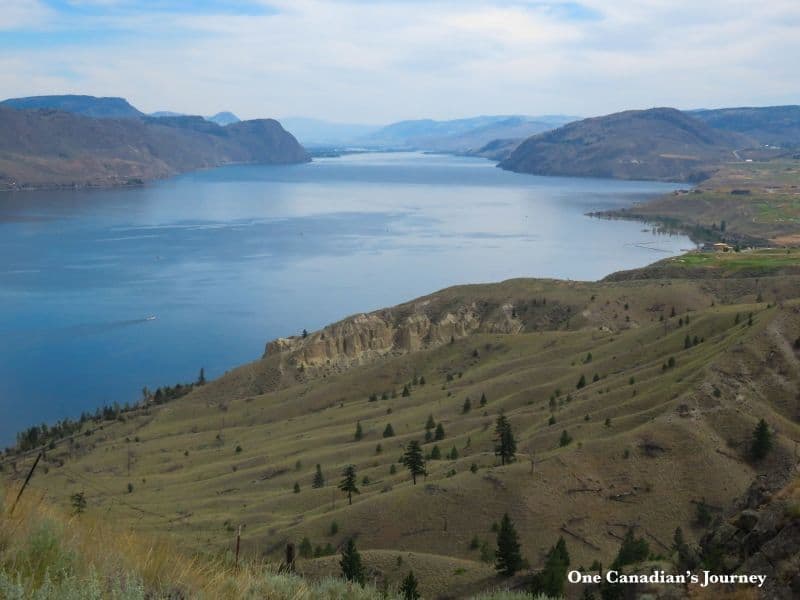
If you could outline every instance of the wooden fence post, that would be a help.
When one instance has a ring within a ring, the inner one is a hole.
[[[239,569],[238,568],[239,561],[240,545],[241,529],[241,525],[239,525],[237,531],[236,541],[235,556],[235,568]]]
[[[14,511],[18,503],[32,476],[34,471],[42,457],[42,452],[39,452],[17,496],[9,512],[9,516],[13,516]]]

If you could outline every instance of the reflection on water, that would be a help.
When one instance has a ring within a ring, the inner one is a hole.
[[[536,177],[507,173],[480,159],[405,153],[353,155],[294,166],[236,166],[191,174],[136,189],[12,193],[0,194],[0,305],[0,443],[33,422],[74,415],[105,402],[136,400],[139,389],[193,379],[202,365],[210,376],[260,356],[267,339],[312,329],[355,312],[390,305],[457,283],[496,281],[522,276],[594,279],[619,269],[641,266],[691,246],[687,238],[644,231],[640,223],[591,219],[585,213],[629,204],[674,188],[670,184]]]

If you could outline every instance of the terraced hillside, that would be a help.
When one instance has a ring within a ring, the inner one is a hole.
[[[119,420],[85,424],[86,433],[50,444],[30,493],[67,506],[71,494],[85,491],[89,512],[106,515],[138,532],[174,535],[186,552],[223,553],[230,549],[240,524],[245,555],[279,557],[286,543],[307,539],[322,556],[355,535],[367,567],[378,581],[397,582],[412,564],[427,597],[463,595],[499,585],[522,585],[525,576],[501,581],[483,559],[494,550],[493,526],[507,511],[519,530],[524,555],[535,569],[560,535],[566,539],[574,566],[611,561],[628,526],[649,540],[652,554],[669,555],[673,530],[679,525],[691,541],[706,531],[695,523],[696,503],[704,501],[722,516],[760,474],[771,487],[786,484],[796,467],[795,445],[800,433],[800,250],[775,250],[722,254],[692,254],[596,282],[525,280],[451,288],[400,306],[350,318],[315,333],[271,342],[265,356],[166,404],[145,406],[121,414]],[[494,425],[501,412],[509,419],[517,442],[516,461],[502,466],[494,451]],[[419,440],[428,456],[427,476],[415,485],[398,460],[410,440]],[[774,433],[774,449],[759,463],[748,458],[752,431],[762,417]],[[300,558],[299,571],[315,576],[339,570],[334,557]],[[359,491],[351,503],[337,487],[343,467],[356,465]],[[34,455],[6,455],[3,473],[19,480]],[[442,427],[425,443],[427,421]],[[325,484],[312,486],[318,464]]]

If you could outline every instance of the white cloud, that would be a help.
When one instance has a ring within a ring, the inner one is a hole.
[[[624,3],[608,0],[584,0],[585,11],[573,3],[472,0],[430,2],[278,0],[264,3],[278,9],[277,14],[253,15],[215,14],[113,13],[64,22],[64,26],[118,30],[120,35],[102,42],[73,43],[43,48],[5,46],[0,84],[7,95],[64,91],[123,95],[145,110],[168,109],[200,113],[229,109],[246,117],[299,114],[348,121],[376,122],[425,116],[446,118],[482,113],[542,113],[599,114],[625,108],[664,105],[685,107],[797,102],[800,85],[796,80],[794,57],[800,55],[800,2],[785,0],[755,3],[734,0],[642,0]],[[9,0],[16,8],[0,18],[0,28],[45,26],[48,11],[38,3]]]
[[[3,0],[2,7],[0,7],[0,31],[39,26],[43,25],[52,15],[51,11],[41,2],[37,0]]]

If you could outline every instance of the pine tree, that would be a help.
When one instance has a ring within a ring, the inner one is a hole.
[[[543,570],[534,576],[533,587],[534,594],[543,594],[549,597],[562,597],[564,594],[564,586],[568,569],[570,562],[570,558],[563,537],[560,537],[557,543],[548,552]]]
[[[325,484],[325,480],[321,468],[320,464],[316,464],[316,471],[314,476],[312,480],[312,488],[322,488]]]
[[[572,438],[568,433],[566,430],[563,430],[559,440],[559,445],[562,447],[566,446],[571,443],[572,439]]]
[[[469,397],[467,397],[464,402],[462,408],[462,413],[465,414],[471,411],[471,401]]]
[[[84,492],[79,492],[71,495],[71,504],[73,509],[76,514],[80,514],[84,512],[86,508],[87,504]]]
[[[438,445],[434,445],[432,449],[431,448],[430,459],[433,460],[440,460],[441,458],[441,451]]]
[[[513,461],[516,450],[516,443],[510,423],[505,415],[501,413],[497,418],[495,430],[495,454],[501,458],[501,464],[504,465],[508,462]]]
[[[578,382],[576,386],[577,389],[582,389],[586,384],[586,380],[585,375],[582,374],[580,377]]]
[[[358,421],[354,435],[355,442],[356,441],[360,441],[363,437],[363,430],[360,421]]]
[[[354,465],[351,464],[346,466],[342,472],[342,479],[337,488],[348,494],[348,503],[352,506],[352,494],[354,493],[359,494],[360,492],[357,486],[357,478],[356,469]]]
[[[300,557],[307,558],[312,558],[313,552],[312,545],[308,537],[304,537],[301,542],[298,549]]]
[[[696,513],[695,518],[698,525],[702,527],[707,527],[711,524],[712,516],[710,508],[703,498],[700,502],[696,504]]]
[[[295,494],[300,493],[301,489],[299,483],[297,482],[295,482],[294,486],[293,491]]]
[[[402,393],[403,398],[404,397],[409,397],[411,394],[408,385],[404,385]]]
[[[483,407],[487,404],[487,398],[485,394],[486,393],[482,393],[480,401],[480,406]]]
[[[198,377],[197,381],[197,385],[201,386],[206,384],[206,380],[204,370],[205,369],[201,367]]]
[[[426,421],[425,428],[427,430],[431,430],[435,428],[436,424],[432,414],[430,414]]]
[[[768,454],[772,447],[772,433],[771,433],[768,425],[764,419],[761,419],[753,431],[751,447],[751,457],[756,460],[761,460]]]
[[[350,537],[342,552],[342,557],[340,561],[341,572],[343,577],[347,580],[363,585],[365,577],[360,555],[356,547],[354,540]]]
[[[649,546],[646,540],[642,538],[636,539],[632,528],[627,531],[622,542],[619,551],[612,568],[618,568],[623,566],[637,563],[647,559],[649,552]]]
[[[393,437],[395,434],[394,430],[391,424],[387,424],[382,434],[384,438]]]
[[[443,440],[445,436],[445,431],[443,425],[439,422],[436,427],[435,432],[434,439],[437,441]]]
[[[503,517],[501,521],[497,536],[497,545],[495,567],[498,572],[506,576],[513,576],[522,566],[522,559],[520,551],[520,546],[516,530],[507,513]]]
[[[426,474],[424,457],[420,445],[418,441],[413,440],[409,442],[405,452],[401,460],[402,464],[408,469],[412,476],[413,483],[415,486],[417,476]]]
[[[403,600],[418,600],[422,597],[418,590],[418,582],[411,570],[403,580],[399,589],[399,594]]]

